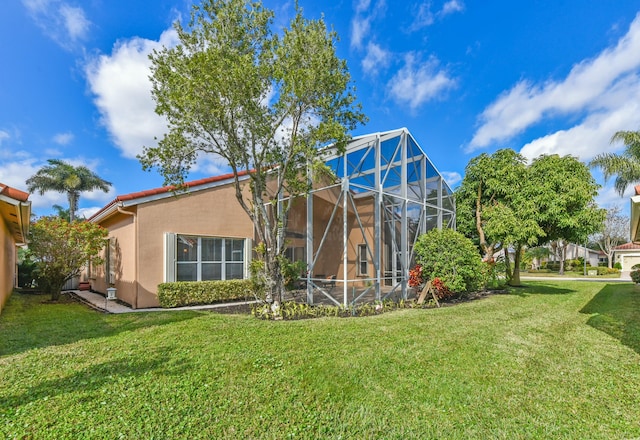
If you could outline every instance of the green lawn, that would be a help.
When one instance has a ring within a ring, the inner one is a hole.
[[[78,304],[41,304],[42,297],[15,293],[0,317],[0,438],[64,439],[285,438],[399,439],[416,438],[604,438],[632,438],[640,436],[640,291],[632,284],[566,281],[530,281],[526,289],[441,309],[404,310],[366,318],[337,318],[284,322],[262,321],[246,316],[196,312],[169,312],[116,315],[99,314]]]

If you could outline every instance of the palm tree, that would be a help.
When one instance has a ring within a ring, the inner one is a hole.
[[[611,143],[622,141],[626,147],[622,154],[604,153],[597,156],[591,161],[590,165],[600,167],[603,171],[606,180],[610,177],[616,175],[614,186],[619,195],[622,196],[627,187],[635,183],[640,183],[640,131],[618,131],[612,136]]]
[[[27,179],[26,183],[29,192],[33,192],[37,190],[41,196],[48,191],[54,191],[62,193],[66,193],[69,203],[69,214],[70,222],[74,220],[78,205],[79,197],[81,192],[90,191],[98,189],[108,192],[112,184],[104,180],[84,166],[74,166],[61,160],[53,159],[48,160],[49,165],[43,167],[34,175]]]

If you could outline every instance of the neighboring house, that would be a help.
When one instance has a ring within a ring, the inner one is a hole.
[[[598,267],[600,260],[600,251],[588,248],[582,245],[575,244],[570,242],[567,246],[565,256],[565,260],[573,260],[581,258],[586,259],[587,263],[591,266]],[[551,252],[549,256],[549,261],[559,261],[559,257],[553,254],[553,251],[550,245],[547,245]]]
[[[413,244],[418,236],[432,228],[455,227],[455,208],[453,193],[424,152],[406,129],[355,137],[341,154],[331,147],[323,148],[323,156],[335,179],[315,185],[311,195],[294,200],[283,236],[289,259],[306,261],[308,272],[305,277],[308,303],[314,303],[314,295],[322,295],[337,304],[356,302],[369,291],[378,299],[393,292],[406,297],[408,272],[413,262]],[[252,222],[236,200],[232,174],[227,174],[186,183],[187,193],[176,195],[166,187],[119,196],[89,219],[109,230],[109,245],[105,252],[105,265],[89,268],[90,288],[103,294],[110,285],[117,289],[117,297],[135,308],[158,306],[157,285],[163,282],[247,278],[256,238]],[[323,281],[331,275],[336,279],[329,289]],[[248,175],[240,177],[248,183]]]
[[[631,217],[630,222],[630,241],[633,243],[640,243],[640,185],[635,186],[635,195],[630,198],[631,203],[630,210]]]
[[[2,219],[2,223],[0,226],[0,243],[3,250],[0,256],[0,314],[13,289],[17,284],[17,247],[26,244],[27,236],[29,229],[31,210],[31,204],[28,200],[28,193],[13,188],[0,183],[0,215]]]
[[[640,244],[631,242],[615,247],[614,250],[613,259],[614,263],[620,263],[622,272],[626,272],[631,271],[631,268],[635,265],[640,263]]]

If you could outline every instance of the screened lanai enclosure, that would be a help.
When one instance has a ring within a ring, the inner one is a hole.
[[[321,302],[347,306],[366,301],[407,298],[409,293],[408,280],[409,269],[415,265],[413,249],[418,236],[434,228],[455,228],[455,203],[452,191],[428,157],[406,128],[352,138],[343,154],[331,146],[323,150],[325,162],[334,175],[315,184],[309,196],[293,201],[284,235],[287,257],[292,261],[305,261],[308,271],[301,278],[302,289],[306,290],[306,301],[310,304]]]

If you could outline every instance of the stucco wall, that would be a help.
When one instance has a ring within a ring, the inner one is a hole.
[[[233,187],[227,185],[219,187],[166,198],[138,205],[135,217],[119,213],[101,224],[109,229],[109,235],[116,241],[116,284],[118,298],[138,308],[155,307],[159,305],[157,297],[157,287],[163,280],[165,263],[164,248],[165,232],[182,234],[226,237],[253,238],[253,227],[248,217],[237,201]],[[92,289],[105,293],[107,285],[104,269],[100,268],[98,277],[92,280]]]
[[[4,221],[0,217],[0,243],[2,250],[0,257],[0,314],[5,304],[12,292],[15,273],[16,257],[16,250],[15,243]]]
[[[136,272],[137,263],[136,254],[136,240],[135,233],[136,229],[135,216],[135,210],[130,214],[119,214],[106,220],[101,225],[109,230],[109,238],[110,242],[108,255],[109,261],[95,268],[93,273],[98,276],[90,277],[91,289],[105,294],[110,286],[107,270],[108,263],[115,282],[113,286],[117,289],[117,297],[136,308],[136,293],[137,289]],[[108,252],[104,251],[102,255],[105,259]]]

